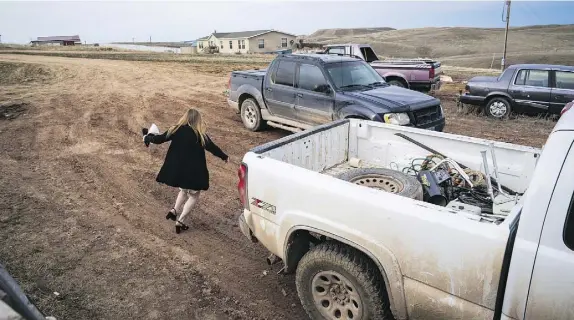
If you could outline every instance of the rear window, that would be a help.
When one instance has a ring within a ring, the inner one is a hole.
[[[341,47],[335,47],[333,48],[329,48],[328,51],[329,54],[345,54],[345,49]]]
[[[282,85],[294,87],[295,63],[291,61],[280,61],[274,78],[274,83],[278,85]]]

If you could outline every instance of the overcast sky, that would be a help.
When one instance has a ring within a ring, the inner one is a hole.
[[[87,2],[76,2],[66,1],[52,2],[42,1],[38,2],[20,1],[6,2],[0,0],[0,34],[4,43],[26,43],[39,36],[68,35],[80,35],[81,39],[90,43],[103,43],[115,41],[148,41],[151,35],[152,41],[173,41],[192,40],[209,34],[215,30],[225,32],[265,29],[275,29],[296,34],[309,34],[320,28],[391,27],[401,29],[440,26],[504,27],[501,17],[504,1],[429,1],[425,2],[399,1],[296,2],[265,1],[251,2],[222,2],[218,1],[208,2],[108,2],[97,1]],[[514,0],[511,9],[511,26],[542,24],[574,24],[574,2],[558,1],[518,1]]]

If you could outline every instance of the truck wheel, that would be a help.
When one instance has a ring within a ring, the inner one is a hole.
[[[259,131],[263,126],[263,120],[261,114],[260,108],[255,100],[251,98],[247,98],[249,99],[244,100],[241,106],[241,118],[243,123],[245,127],[251,131]]]
[[[365,320],[379,320],[392,319],[388,306],[388,300],[384,286],[384,281],[376,265],[361,253],[353,248],[330,242],[324,242],[311,249],[299,262],[296,272],[296,283],[297,291],[303,307],[311,319],[326,319],[333,320],[342,319]]]
[[[399,171],[381,168],[360,168],[356,169],[351,169],[337,176],[337,178],[367,187],[373,188],[418,200],[423,200],[423,193],[422,186],[418,180],[414,177],[403,173]]]
[[[490,99],[485,108],[486,113],[490,118],[501,119],[508,118],[511,112],[511,106],[509,101],[506,98],[498,97]]]
[[[388,81],[387,83],[390,85],[396,86],[404,88],[408,87],[403,82],[403,81],[395,79]]]

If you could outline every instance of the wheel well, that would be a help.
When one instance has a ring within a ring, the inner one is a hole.
[[[506,96],[498,94],[497,94],[490,96],[485,99],[485,107],[489,104],[492,99],[496,98],[500,98],[504,99],[511,105],[512,105],[512,101]]]
[[[247,99],[252,98],[256,103],[257,105],[257,101],[251,94],[247,93],[244,93],[240,95],[238,101],[239,108],[241,108],[242,103]]]
[[[406,88],[409,88],[409,85],[407,81],[403,78],[396,76],[387,76],[386,78],[385,76],[385,81],[388,82],[394,80],[400,81],[400,82],[404,84]]]
[[[308,230],[300,229],[291,233],[287,242],[284,261],[285,263],[285,273],[294,273],[300,261],[307,252],[313,247],[324,242],[338,243],[342,246],[346,246],[356,250],[375,265],[376,265],[380,272],[383,279],[386,279],[385,271],[381,265],[371,255],[367,253],[361,248],[336,239],[316,232],[312,232]]]

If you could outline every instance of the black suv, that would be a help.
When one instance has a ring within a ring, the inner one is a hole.
[[[465,88],[466,92],[459,97],[460,103],[475,105],[484,107],[487,115],[494,118],[505,118],[512,112],[533,114],[542,113],[559,114],[566,104],[574,99],[574,67],[570,66],[531,64],[519,64],[510,66],[498,77],[486,77],[482,76],[471,78]]]

